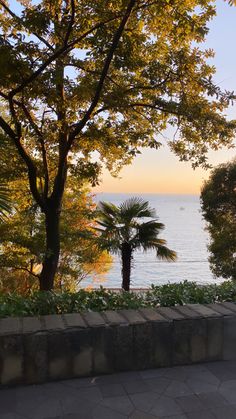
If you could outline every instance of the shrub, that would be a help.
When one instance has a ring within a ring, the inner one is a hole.
[[[194,282],[183,281],[185,282],[169,284],[157,286],[152,285],[150,289],[145,292],[115,292],[101,287],[96,290],[91,290],[81,289],[75,293],[66,292],[62,293],[44,292],[35,292],[26,297],[15,294],[0,294],[0,318],[11,316],[33,316],[51,314],[58,314],[88,311],[99,311],[125,309],[136,309],[143,307],[173,306],[194,303],[204,304],[208,303],[230,301],[236,301],[236,284],[231,281],[226,281],[219,285],[214,284],[201,286]]]

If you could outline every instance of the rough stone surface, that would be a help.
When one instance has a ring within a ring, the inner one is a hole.
[[[35,333],[42,330],[42,323],[40,317],[25,317],[22,319],[23,323],[23,333]]]
[[[183,315],[176,310],[175,308],[165,307],[159,307],[157,310],[158,312],[166,318],[172,320],[179,320],[184,319],[184,315]]]
[[[54,314],[52,315],[47,315],[43,317],[44,322],[46,331],[47,330],[61,330],[65,329],[65,325],[62,317],[63,316]]]
[[[129,324],[131,325],[145,323],[146,321],[146,320],[138,310],[120,310],[119,313],[126,318]]]
[[[83,313],[83,317],[88,325],[91,327],[96,327],[105,326],[105,321],[100,313],[94,312],[88,312],[84,314]]]
[[[118,311],[112,310],[108,310],[104,312],[103,313],[103,317],[104,317],[106,322],[111,325],[118,325],[122,324],[127,323],[127,319],[122,316]]]
[[[109,311],[101,313],[91,312],[80,314],[53,315],[37,317],[15,318],[8,318],[0,320],[0,385],[7,385],[41,383],[45,381],[112,373],[114,371],[127,371],[192,364],[203,362],[223,360],[236,361],[236,305],[232,303],[219,304],[203,305],[198,304],[179,307],[144,308],[139,310],[129,310]],[[204,388],[208,392],[216,391],[216,383],[210,382],[203,384],[197,378],[188,385],[197,392]],[[155,374],[153,385],[153,391],[158,391],[166,383],[166,379],[161,384]],[[169,393],[188,395],[188,390],[183,385],[176,393],[171,386]],[[145,386],[129,385],[129,391],[135,388],[141,390]]]
[[[203,317],[219,317],[222,315],[209,307],[201,304],[189,304],[186,306],[192,309],[198,313]]]
[[[17,317],[7,317],[9,318],[0,319],[0,335],[9,334],[9,335],[16,334],[21,334],[22,332],[22,319]]]
[[[70,314],[64,314],[63,316],[64,322],[67,328],[83,328],[87,327],[87,326],[83,318],[82,317],[79,313],[72,313]]]

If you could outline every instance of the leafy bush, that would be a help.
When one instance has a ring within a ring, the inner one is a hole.
[[[148,291],[139,293],[133,292],[116,292],[107,290],[102,287],[96,290],[88,290],[82,289],[75,293],[63,292],[65,293],[41,292],[35,292],[26,297],[15,294],[0,294],[0,318],[11,316],[27,316],[81,312],[86,310],[95,311],[99,311],[125,309],[136,309],[144,307],[172,306],[193,303],[207,304],[206,303],[229,301],[236,301],[236,283],[231,281],[226,281],[219,285],[214,284],[201,286],[193,282],[184,281],[180,283],[176,283],[157,286],[152,285]]]

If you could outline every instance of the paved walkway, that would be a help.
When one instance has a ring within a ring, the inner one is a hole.
[[[236,419],[236,362],[219,362],[213,363],[182,367],[167,368],[136,372],[122,373],[106,376],[78,379],[12,389],[0,390],[0,419],[123,419],[127,418],[134,419],[153,419],[157,418],[168,419]]]

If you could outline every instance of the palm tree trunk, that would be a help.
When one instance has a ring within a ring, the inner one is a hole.
[[[125,242],[125,243],[122,244],[121,254],[122,258],[122,289],[125,291],[129,291],[130,289],[130,282],[131,270],[132,250],[130,244],[129,244]]]

